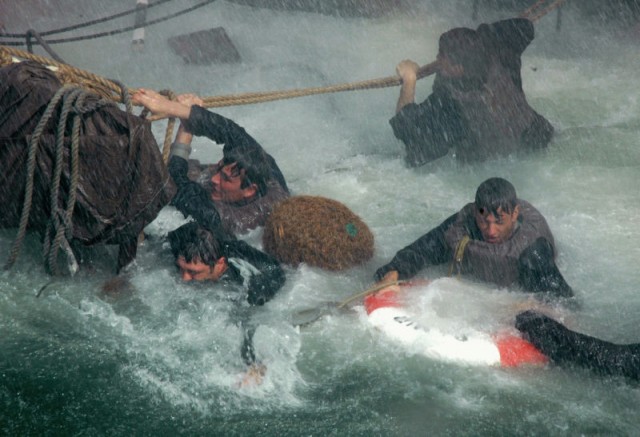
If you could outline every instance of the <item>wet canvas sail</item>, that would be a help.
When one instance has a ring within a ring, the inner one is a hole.
[[[149,124],[139,117],[121,110],[116,104],[102,104],[98,96],[89,93],[81,104],[78,179],[69,240],[86,246],[100,243],[119,244],[121,249],[120,267],[135,257],[135,241],[142,230],[170,200],[175,190],[164,164]],[[0,222],[2,228],[18,227],[23,208],[27,178],[27,159],[32,137],[37,126],[55,94],[62,86],[56,75],[43,66],[32,62],[13,63],[0,69],[0,202],[3,206]],[[51,195],[56,157],[56,134],[60,128],[61,103],[54,108],[35,146],[35,169],[33,177],[33,197],[27,229],[43,234],[50,223],[52,209]],[[57,207],[60,212],[66,210],[71,184],[70,154],[72,139],[72,116],[64,127],[61,170]],[[129,246],[123,259],[122,248]]]

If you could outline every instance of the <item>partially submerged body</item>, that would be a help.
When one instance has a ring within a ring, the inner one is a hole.
[[[489,158],[508,155],[516,152],[538,150],[546,147],[553,135],[553,126],[529,105],[522,88],[520,55],[534,38],[533,24],[525,19],[512,19],[497,22],[490,25],[483,24],[475,31],[464,28],[454,29],[441,35],[438,59],[440,67],[433,84],[433,93],[423,102],[417,105],[414,101],[417,64],[407,60],[398,65],[398,73],[403,80],[396,114],[390,121],[395,136],[406,145],[406,162],[411,166],[418,166],[446,155],[451,151],[460,162],[477,162]]]

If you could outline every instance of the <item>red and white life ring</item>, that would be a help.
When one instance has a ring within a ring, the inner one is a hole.
[[[470,365],[482,365],[512,367],[527,364],[545,364],[549,359],[530,343],[514,334],[490,335],[475,331],[461,336],[446,333],[434,328],[426,328],[417,323],[395,287],[382,290],[363,299],[369,323],[397,342],[406,345],[413,350],[430,358],[451,362]]]

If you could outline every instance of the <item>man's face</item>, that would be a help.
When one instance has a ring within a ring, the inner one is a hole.
[[[226,261],[221,257],[216,264],[212,266],[208,265],[197,259],[187,262],[184,257],[181,256],[177,258],[176,263],[179,269],[182,280],[186,282],[193,281],[204,281],[208,280],[215,281],[219,280],[226,269]]]
[[[218,172],[213,175],[211,179],[212,186],[211,195],[211,199],[215,201],[220,201],[230,203],[234,203],[251,198],[256,194],[256,186],[252,183],[249,187],[243,188],[241,187],[245,171],[237,168],[237,162],[223,166],[220,164]]]
[[[509,239],[514,232],[519,213],[519,206],[516,206],[512,213],[503,212],[502,208],[497,208],[496,215],[483,208],[476,209],[475,215],[476,223],[482,234],[484,241],[493,244],[497,244],[502,243]]]

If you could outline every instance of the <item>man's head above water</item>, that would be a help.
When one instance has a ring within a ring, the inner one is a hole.
[[[475,201],[475,215],[476,223],[482,234],[484,241],[494,244],[502,243],[511,237],[516,228],[519,212],[519,208],[516,191],[513,185],[508,181],[502,178],[495,177],[488,179],[480,184],[476,192]]]
[[[218,170],[211,178],[211,196],[212,200],[233,203],[248,201],[256,197],[266,194],[267,190],[267,180],[269,172],[266,162],[267,156],[259,156],[259,159],[247,153],[243,153],[242,150],[234,150],[226,153],[224,158],[218,164]]]
[[[222,254],[221,245],[218,239],[210,232],[194,222],[190,222],[173,231],[169,232],[168,236],[172,252],[174,256],[182,278],[185,281],[203,281],[207,280],[218,281],[227,269],[227,260]]]

